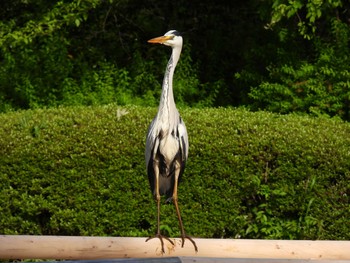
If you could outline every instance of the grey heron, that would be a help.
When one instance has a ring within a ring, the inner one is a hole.
[[[167,65],[163,81],[162,90],[158,112],[149,127],[146,141],[145,158],[147,171],[151,190],[157,202],[157,232],[154,237],[149,237],[146,242],[153,238],[159,238],[161,243],[162,253],[164,253],[164,245],[163,238],[167,240],[174,245],[173,241],[160,233],[160,204],[161,196],[165,195],[168,201],[173,201],[178,219],[180,228],[183,248],[186,238],[193,243],[196,253],[198,249],[195,241],[185,233],[178,203],[178,188],[179,180],[183,173],[188,155],[188,149],[189,145],[186,127],[176,107],[173,94],[173,75],[182,50],[183,40],[178,31],[174,30],[170,30],[163,36],[148,40],[149,43],[157,43],[166,45],[172,47],[172,53]]]

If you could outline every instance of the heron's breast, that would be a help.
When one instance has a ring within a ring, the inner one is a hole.
[[[163,137],[160,141],[159,149],[161,154],[163,155],[165,160],[168,165],[173,161],[179,150],[179,143],[177,139],[173,136],[170,134],[166,135],[168,136]]]

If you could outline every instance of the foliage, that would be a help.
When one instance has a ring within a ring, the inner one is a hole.
[[[301,61],[297,64],[285,64],[278,67],[270,65],[269,70],[269,81],[262,82],[259,86],[252,89],[250,96],[254,99],[255,105],[252,107],[261,108],[281,113],[296,112],[301,112],[312,113],[318,115],[323,114],[331,116],[339,116],[344,119],[350,120],[350,110],[349,106],[350,98],[350,72],[348,66],[350,62],[350,52],[348,44],[348,40],[350,36],[350,30],[348,26],[337,20],[333,20],[332,28],[333,32],[333,38],[332,43],[322,43],[322,41],[318,41],[317,48],[317,53],[313,62],[305,61]]]
[[[58,30],[65,26],[74,25],[78,27],[82,21],[87,20],[88,11],[96,6],[99,2],[98,0],[89,0],[87,1],[72,1],[68,3],[65,1],[58,1],[53,4],[49,4],[38,1],[13,1],[12,4],[6,3],[8,5],[8,9],[6,5],[2,11],[2,16],[10,16],[6,22],[2,21],[1,25],[5,30],[1,32],[0,45],[3,51],[6,50],[8,51],[14,47],[16,47],[33,42],[40,36],[51,36]],[[39,13],[39,10],[35,10],[39,16],[36,21],[32,20],[25,20],[32,15],[28,11],[21,13],[11,13],[16,8],[20,9],[26,7],[31,7],[35,8],[46,7],[47,13]],[[14,14],[20,14],[20,17],[14,17]],[[10,13],[3,14],[8,11]],[[20,23],[20,28],[19,25],[16,23]]]
[[[187,125],[190,139],[190,156],[179,191],[179,201],[187,233],[196,237],[304,239],[329,239],[348,240],[350,231],[348,221],[350,215],[349,204],[350,155],[349,124],[336,119],[306,117],[295,115],[280,115],[263,112],[252,113],[242,109],[196,109],[182,108],[181,113]],[[44,110],[40,109],[0,114],[0,156],[0,214],[0,233],[6,234],[95,235],[130,236],[147,236],[155,232],[156,208],[150,192],[144,166],[143,153],[146,129],[155,113],[155,108],[110,106],[70,107]],[[173,205],[164,205],[162,207],[162,230],[174,236],[180,235]]]
[[[193,63],[190,53],[191,49],[190,45],[186,45],[181,56],[178,68],[175,75],[174,91],[176,98],[177,104],[180,104],[201,107],[206,106],[206,107],[214,105],[215,101],[217,97],[222,84],[220,81],[213,83],[211,83],[209,88],[208,86],[209,84],[203,84],[199,82],[198,71],[198,64]]]
[[[0,99],[2,103],[0,111],[7,111],[12,108],[33,108],[62,105],[82,105],[105,104],[116,102],[120,105],[133,104],[153,106],[158,103],[161,84],[165,66],[169,55],[168,49],[157,53],[161,56],[156,60],[160,66],[156,67],[152,60],[146,60],[139,51],[134,52],[130,58],[133,63],[126,66],[120,66],[100,50],[91,46],[89,50],[83,50],[80,41],[72,38],[71,34],[90,23],[89,11],[104,7],[105,2],[92,0],[86,2],[74,1],[69,4],[59,1],[34,20],[27,21],[22,25],[16,24],[16,19],[9,20],[7,24],[2,24],[7,32],[0,36],[0,45],[3,58],[0,73]],[[182,59],[176,77],[176,92],[177,101],[181,104],[213,105],[219,85],[215,84],[212,90],[201,88],[205,86],[198,81],[198,68],[192,64],[190,45],[185,45]],[[84,57],[87,52],[91,54],[89,58]],[[35,14],[26,14],[30,17]],[[30,5],[35,3],[26,3]]]
[[[197,107],[214,106],[243,105],[255,110],[264,109],[280,112],[300,111],[339,116],[345,120],[349,120],[348,108],[349,74],[346,67],[349,63],[349,28],[350,2],[339,0],[319,1],[281,0],[259,1],[255,0],[218,3],[211,1],[158,1],[116,0],[58,1],[4,0],[0,12],[0,112],[13,110],[64,105],[84,105],[117,103],[121,105],[131,104],[153,106],[157,105],[166,62],[169,56],[169,48],[147,45],[147,39],[163,34],[170,29],[176,29],[182,32],[184,39],[184,51],[175,75],[175,94],[178,104]]]
[[[297,0],[295,1],[278,0],[273,2],[272,9],[271,21],[266,27],[269,28],[273,27],[276,23],[280,22],[283,18],[289,19],[295,17],[297,18],[297,24],[298,32],[305,38],[310,40],[320,33],[315,30],[321,31],[323,26],[320,21],[323,16],[331,14],[335,11],[338,11],[343,5],[342,0],[330,0],[326,1],[314,0],[310,0],[305,2]]]
[[[4,100],[7,106],[15,108],[34,108],[40,106],[52,106],[57,104],[60,100],[62,84],[73,72],[74,64],[71,59],[72,57],[69,53],[69,47],[70,41],[67,36],[67,33],[62,28],[74,26],[79,26],[81,22],[87,19],[88,11],[96,6],[98,1],[93,0],[89,1],[74,1],[67,3],[64,1],[58,1],[53,5],[42,2],[20,1],[14,1],[11,5],[5,6],[2,12],[2,16],[9,16],[6,21],[0,21],[0,25],[2,29],[0,37],[1,64],[0,79],[0,98]],[[27,7],[31,7],[35,10],[33,14],[28,11],[21,12],[19,17],[16,9],[22,10],[31,9]],[[0,110],[5,110],[2,106]],[[46,10],[46,13],[40,9]],[[8,14],[4,14],[7,10]]]
[[[271,21],[267,27],[277,32],[282,47],[277,48],[275,54],[279,57],[266,66],[268,76],[255,75],[252,71],[243,71],[235,77],[239,79],[252,78],[251,89],[248,95],[251,100],[251,109],[264,109],[280,113],[299,112],[310,113],[318,115],[338,116],[345,120],[350,120],[349,108],[350,90],[350,76],[348,68],[350,55],[349,42],[350,30],[346,16],[347,4],[337,0],[333,1],[310,1],[306,2],[296,1],[280,1],[274,1]],[[298,40],[298,36],[294,32],[297,27],[299,35],[305,40]]]
[[[62,104],[69,105],[96,105],[107,104],[112,102],[116,102],[121,105],[124,105],[130,103],[132,99],[132,92],[129,88],[131,80],[129,72],[123,69],[118,69],[112,64],[106,62],[102,62],[95,66],[94,70],[84,70],[80,80],[69,78],[65,79],[63,85]]]

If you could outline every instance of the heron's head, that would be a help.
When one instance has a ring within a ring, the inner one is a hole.
[[[183,41],[181,36],[179,32],[175,30],[170,30],[163,36],[158,37],[148,40],[148,43],[157,43],[162,44],[173,47],[181,47]]]

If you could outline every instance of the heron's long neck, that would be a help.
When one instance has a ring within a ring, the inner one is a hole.
[[[163,81],[162,92],[159,108],[160,111],[169,113],[171,108],[176,108],[174,99],[173,90],[173,78],[175,69],[181,53],[181,47],[176,47],[172,49],[172,54],[168,62],[165,73]]]

